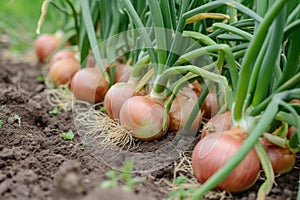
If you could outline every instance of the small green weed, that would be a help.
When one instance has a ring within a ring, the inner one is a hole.
[[[31,133],[27,132],[25,134],[26,137],[31,137],[33,135]]]
[[[3,122],[4,121],[0,120],[0,130],[3,126]]]
[[[61,112],[59,108],[58,107],[54,107],[53,110],[49,111],[49,114],[56,115],[60,114]]]
[[[13,119],[18,122],[19,127],[21,127],[21,117],[17,114],[12,114]]]
[[[36,80],[42,82],[46,81],[45,80],[45,77],[42,75],[40,75],[36,77]]]
[[[166,200],[181,200],[190,199],[193,195],[197,188],[190,185],[187,187],[185,187],[185,185],[188,179],[188,177],[184,176],[180,176],[175,179],[175,181],[176,189],[171,192]]]
[[[112,188],[118,186],[118,185],[121,181],[125,182],[125,184],[121,186],[123,190],[128,192],[132,192],[135,185],[144,181],[144,178],[142,177],[132,177],[132,173],[131,173],[133,169],[133,161],[126,160],[124,165],[121,169],[120,171],[114,169],[107,172],[106,175],[106,177],[110,180],[105,181],[101,183],[101,187],[105,189],[106,188]]]
[[[67,131],[69,132],[64,132],[60,134],[60,137],[65,140],[73,140],[74,138],[74,134],[72,130]]]

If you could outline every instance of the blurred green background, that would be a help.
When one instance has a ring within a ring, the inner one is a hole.
[[[1,47],[9,48],[13,53],[17,54],[32,49],[34,39],[38,36],[36,33],[37,24],[41,13],[41,7],[44,0],[0,0],[0,43]],[[53,5],[49,4],[47,14],[43,25],[41,29],[41,33],[54,33],[62,26],[64,22],[63,18],[62,13],[53,7]]]

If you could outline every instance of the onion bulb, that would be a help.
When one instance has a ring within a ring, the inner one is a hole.
[[[50,68],[56,61],[64,59],[75,58],[76,51],[72,50],[65,49],[61,50],[55,53],[51,59],[50,62],[49,66],[50,64]]]
[[[35,40],[34,45],[35,52],[40,62],[46,62],[48,58],[58,47],[60,43],[60,39],[54,35],[48,34],[42,34]]]
[[[203,110],[203,117],[209,119],[216,115],[219,109],[218,104],[217,95],[214,93],[208,93],[208,94],[206,98],[201,107],[201,110]]]
[[[136,87],[136,83],[132,82],[126,83],[119,82],[121,83],[117,83],[110,87],[110,88],[107,92],[104,99],[104,105],[106,109],[106,111],[109,117],[113,119],[119,119],[120,117],[120,112],[121,108],[125,101],[129,99],[130,97],[138,95],[137,91],[136,93],[135,91]]]
[[[80,65],[79,61],[74,58],[70,58],[68,59],[64,59],[56,61],[51,67],[49,71],[49,76],[52,82],[53,82],[57,85],[61,85],[69,83],[76,72],[80,69]]]
[[[295,164],[296,160],[295,154],[291,152],[286,148],[283,148],[276,145],[270,142],[267,138],[263,137],[264,138],[260,138],[260,141],[267,153],[273,168],[274,173],[278,174],[282,174],[290,172],[293,168]]]
[[[213,133],[215,132],[220,133],[224,131],[230,130],[232,125],[230,111],[226,111],[225,113],[216,115],[209,120],[205,125],[203,129],[202,128],[201,138],[203,138],[208,134]]]
[[[244,140],[244,136],[241,132],[240,128],[236,128],[220,133],[213,133],[208,135],[204,138],[200,140],[196,146],[193,151],[192,158],[192,166],[194,174],[197,179],[200,183],[204,183],[217,171],[225,165],[234,154],[238,151],[242,144]],[[222,182],[218,184],[217,188],[231,192],[241,192],[251,187],[256,181],[258,177],[260,169],[260,162],[255,150],[251,149],[247,155],[240,163]]]
[[[99,102],[104,99],[104,97],[109,87],[109,83],[106,81],[99,68],[95,67],[93,68],[84,68],[80,70],[76,73],[72,79],[71,84],[71,89],[75,97],[80,100],[89,102],[90,103],[95,103]]]
[[[130,66],[125,64],[117,63],[117,65],[115,67],[114,81],[115,83],[120,82],[127,82],[129,79],[131,75],[132,70],[132,66],[131,68]]]
[[[287,139],[290,139],[291,137],[294,133],[296,129],[296,127],[294,126],[290,126],[288,130],[287,137],[286,135]]]
[[[148,96],[134,96],[125,101],[120,111],[120,121],[121,125],[127,129],[132,131],[132,135],[139,140],[144,141],[149,141],[158,139],[162,138],[165,134],[169,125],[168,119],[167,126],[166,130],[163,130],[163,117],[165,108],[159,100]]]
[[[176,98],[173,101],[169,112],[170,120],[169,131],[177,131],[183,128],[184,128],[193,109],[195,104],[197,103],[197,96],[195,92],[192,89],[188,88],[184,88],[182,93],[177,94]],[[199,128],[201,124],[202,120],[202,116],[201,111],[199,111],[189,131],[192,132],[196,132]]]

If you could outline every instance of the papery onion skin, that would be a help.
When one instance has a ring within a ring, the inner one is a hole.
[[[95,103],[99,102],[104,99],[104,97],[109,87],[109,83],[106,81],[99,68],[93,67],[95,68],[84,68],[80,70],[76,73],[72,79],[71,84],[71,89],[75,97],[80,100],[89,102],[90,103]]]
[[[133,68],[128,65],[124,64],[117,63],[116,67],[115,65],[114,83],[121,82],[127,82],[129,79],[131,75],[132,71]]]
[[[291,171],[295,165],[296,161],[296,157],[294,153],[290,152],[287,148],[283,148],[276,145],[272,143],[266,138],[262,137],[264,138],[260,138],[260,141],[267,153],[269,158],[272,165],[273,170],[275,174],[282,174],[287,173]]]
[[[197,179],[200,183],[206,182],[211,176],[228,162],[231,157],[238,151],[242,144],[244,140],[243,136],[238,133],[242,132],[236,128],[231,130],[220,133],[213,133],[208,135],[204,138],[200,140],[196,146],[193,151],[192,160],[192,166],[194,174]],[[218,185],[217,188],[231,192],[241,192],[246,190],[252,186],[256,181],[258,177],[260,169],[260,162],[258,157],[254,149],[253,148],[241,162],[229,175],[229,176]]]
[[[296,127],[295,126],[291,126],[290,128],[289,126],[288,132],[286,137],[288,138],[286,139],[290,139],[291,137],[294,133],[296,129]]]
[[[49,64],[50,66],[51,67],[56,61],[64,59],[75,58],[76,51],[67,49],[62,49],[64,50],[61,50],[55,53],[51,59]]]
[[[170,122],[169,131],[173,131],[173,132],[183,129],[186,124],[195,104],[197,103],[197,96],[195,92],[192,89],[188,88],[183,88],[185,89],[181,93],[177,94],[176,98],[173,100],[169,113],[170,118]],[[198,115],[196,117],[189,131],[189,132],[193,133],[197,132],[200,126],[201,126],[202,118],[201,110],[199,109]],[[169,100],[167,99],[166,103]]]
[[[48,34],[42,34],[35,40],[34,45],[35,53],[37,56],[40,62],[46,62],[50,55],[58,48],[60,43],[60,39],[54,35]]]
[[[139,94],[135,91],[136,87],[136,83],[133,82],[125,83],[120,82],[122,83],[117,83],[110,87],[110,88],[107,92],[104,99],[104,105],[106,109],[106,111],[109,117],[113,119],[120,119],[120,112],[121,108],[125,101],[129,99],[130,97],[138,95]]]
[[[120,121],[121,125],[127,129],[132,131],[132,135],[136,138],[141,141],[150,141],[160,139],[164,136],[167,131],[169,124],[169,118],[167,121],[167,126],[166,130],[163,130],[163,116],[165,108],[160,101],[156,99],[149,96],[135,96],[128,99],[123,105],[120,111]]]
[[[80,65],[79,61],[74,58],[70,58],[68,59],[64,59],[56,61],[51,67],[49,71],[49,76],[52,82],[53,82],[57,85],[63,85],[71,82],[72,78],[76,72],[80,69]]]
[[[207,97],[206,98],[201,107],[201,110],[203,110],[203,117],[209,119],[216,115],[219,109],[217,97],[218,96],[214,93],[208,93]]]
[[[220,133],[224,131],[230,130],[232,126],[231,115],[230,111],[226,111],[225,113],[216,115],[213,117],[207,122],[202,130],[201,137],[201,139],[205,137],[208,134],[213,133],[215,132]]]

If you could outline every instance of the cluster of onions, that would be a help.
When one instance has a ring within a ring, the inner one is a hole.
[[[225,113],[216,115],[208,121],[202,130],[201,139],[193,150],[192,161],[192,165],[195,176],[200,183],[204,183],[206,181],[231,158],[233,154],[237,152],[242,144],[246,136],[239,127],[236,128],[232,128],[231,111],[226,111]],[[251,187],[255,182],[258,176],[260,168],[260,162],[256,154],[254,149],[252,149],[239,165],[235,168],[225,180],[218,184],[217,188],[232,192],[241,192]],[[265,137],[261,137],[259,141],[264,148],[270,160],[273,170],[275,174],[281,174],[289,172],[293,169],[296,161],[295,153],[289,150],[288,145],[284,148],[273,143]],[[289,129],[287,137],[296,129],[293,125]]]
[[[193,151],[192,160],[192,165],[195,176],[200,183],[204,183],[206,181],[230,159],[239,149],[245,139],[245,135],[242,130],[238,127],[239,128],[231,129],[226,131],[210,133],[200,140],[196,146]],[[218,184],[217,188],[232,192],[240,192],[245,190],[251,187],[256,181],[259,174],[260,168],[260,162],[256,153],[254,149],[252,149],[237,167],[232,171],[228,177],[219,184]]]
[[[117,80],[114,81],[122,81],[127,80],[127,81],[123,82],[118,82],[111,86],[106,95],[104,101],[104,103],[108,116],[115,120],[118,120],[122,126],[131,131],[132,136],[141,141],[149,141],[159,139],[163,137],[167,130],[163,130],[163,114],[165,109],[162,101],[158,99],[152,97],[143,89],[137,91],[137,87],[138,81],[134,78],[130,77],[128,81],[128,79],[128,73],[130,76],[131,71],[121,66],[120,68],[120,72],[117,72],[117,67],[115,73]],[[118,75],[123,73],[121,72],[126,72],[122,76]]]
[[[185,87],[178,93],[173,101],[167,116],[164,115],[169,98],[158,98],[151,95],[152,87],[152,82],[147,82],[148,89],[144,88],[137,90],[138,81],[132,75],[127,82],[119,82],[110,87],[105,97],[104,102],[108,116],[119,121],[122,126],[131,131],[133,137],[141,141],[150,141],[160,139],[169,131],[174,132],[183,129],[193,109],[193,105],[196,104],[198,96],[193,86],[189,85]],[[200,127],[202,120],[202,115],[200,110],[189,131],[196,132]]]

